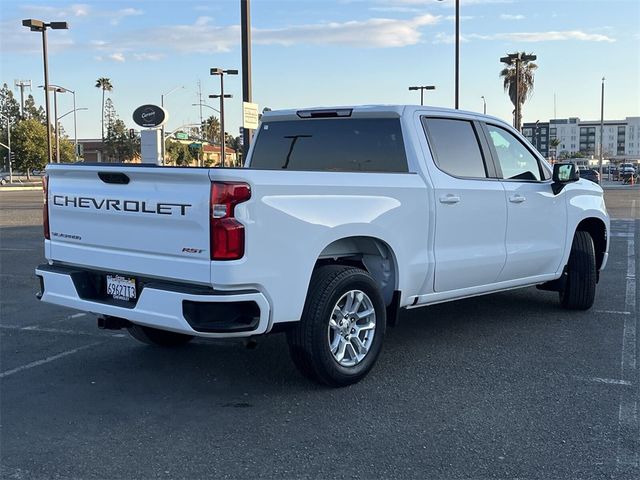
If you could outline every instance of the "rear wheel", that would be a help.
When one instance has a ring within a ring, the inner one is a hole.
[[[382,347],[386,324],[386,313],[384,303],[375,280],[365,271],[357,268],[335,265],[318,267],[313,274],[301,320],[287,335],[291,357],[297,367],[307,378],[332,386],[344,386],[358,382],[369,372],[375,363]]]
[[[193,339],[193,336],[166,331],[140,325],[134,324],[127,328],[131,336],[142,343],[165,347],[172,347],[184,345]]]
[[[567,267],[567,275],[564,288],[560,292],[560,302],[562,306],[567,309],[582,310],[588,310],[593,304],[595,299],[596,281],[597,280],[595,250],[592,238],[589,233],[582,231],[577,231],[574,237],[571,251]]]

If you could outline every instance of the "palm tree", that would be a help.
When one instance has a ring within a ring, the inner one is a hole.
[[[96,80],[95,87],[102,89],[102,119],[101,123],[102,127],[102,140],[104,141],[105,136],[104,133],[104,124],[105,102],[105,90],[110,92],[114,89],[109,78],[101,77]]]
[[[519,72],[520,76],[519,83],[518,99],[516,99],[516,60],[509,60],[501,71],[499,75],[503,80],[504,91],[507,92],[514,107],[519,103],[519,108],[513,110],[514,117],[517,130],[520,130],[522,117],[522,107],[526,99],[532,95],[534,84],[534,71],[539,67],[535,64],[528,60],[520,60],[520,65]],[[519,112],[518,118],[515,118],[517,109]],[[527,55],[523,51],[520,56]]]
[[[220,134],[220,123],[217,117],[213,115],[203,121],[202,129],[204,137],[209,141],[213,143],[217,140],[219,140]]]
[[[560,139],[556,138],[552,138],[550,142],[550,146],[552,147],[554,153],[553,158],[554,160],[557,159],[557,148],[560,144],[561,143]]]

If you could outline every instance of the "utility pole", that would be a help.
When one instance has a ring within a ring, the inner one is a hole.
[[[198,101],[200,117],[200,134],[202,137],[202,127],[203,122],[202,103],[203,105],[202,97],[201,82],[199,79],[197,83],[198,87]]]
[[[29,87],[30,90],[31,88],[31,80],[16,80],[15,79],[14,84],[15,87],[20,89],[20,106],[21,104],[20,115],[21,119],[24,119],[24,91],[25,87]]]
[[[604,140],[603,136],[604,120],[604,105],[605,83],[605,77],[602,77],[601,94],[601,111],[600,134],[600,141],[599,164],[599,172],[600,180],[602,180],[603,170],[603,148]]]
[[[240,0],[241,4],[241,32],[242,54],[242,94],[243,102],[252,102],[252,83],[251,60],[251,32],[250,9],[250,0]],[[243,162],[249,149],[253,131],[243,127]]]

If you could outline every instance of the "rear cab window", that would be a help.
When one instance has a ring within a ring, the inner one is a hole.
[[[422,121],[426,132],[433,157],[438,168],[449,175],[460,178],[479,179],[485,179],[489,176],[485,160],[479,143],[479,139],[472,121],[463,119],[423,117]]]
[[[407,160],[399,118],[310,118],[312,119],[263,121],[257,136],[249,166],[253,169],[315,171],[358,172],[408,172]]]

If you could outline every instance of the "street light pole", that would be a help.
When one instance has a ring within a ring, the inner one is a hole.
[[[251,60],[251,41],[250,0],[241,0],[241,33],[242,55],[242,94],[243,102],[252,102],[252,83]],[[243,128],[243,159],[245,158],[249,148],[252,135],[252,131],[248,129]]]
[[[54,126],[56,145],[56,163],[60,163],[59,135],[58,119],[57,112],[57,94],[59,91],[58,89],[54,89],[54,122],[55,120]]]
[[[220,114],[220,111],[217,109],[209,105],[202,103],[195,103],[191,105],[194,106],[200,106],[200,112],[203,109],[201,107],[206,107],[211,109]],[[201,116],[202,118],[202,115]],[[202,124],[202,121],[201,122]]]
[[[68,22],[53,22],[47,23],[41,20],[31,19],[26,19],[22,21],[22,25],[29,28],[32,31],[37,31],[42,33],[43,54],[44,74],[45,102],[45,106],[47,129],[48,164],[52,162],[52,155],[51,134],[49,92],[48,66],[47,43],[47,37],[46,32],[47,28],[58,29],[68,29]]]
[[[436,87],[432,85],[427,85],[429,86],[411,86],[407,88],[411,91],[421,90],[420,91],[420,102],[421,106],[424,105],[424,91],[427,90],[435,90]]]
[[[8,154],[9,174],[9,183],[13,183],[12,167],[11,162],[11,152],[12,154],[11,145],[11,140],[10,121],[10,117],[1,113],[0,115],[7,120],[7,145],[1,144],[0,145],[4,146],[8,151],[7,156]]]
[[[161,127],[161,154],[162,162],[164,165],[166,151],[165,142],[165,128],[164,123]],[[184,86],[176,86],[169,91],[165,93],[161,94],[161,107],[164,108],[164,97],[167,96],[175,91],[179,88],[184,88]]]
[[[601,94],[601,110],[600,133],[600,141],[599,164],[599,172],[600,180],[602,180],[603,170],[603,146],[604,138],[603,140],[604,117],[604,109],[605,77],[602,77]]]
[[[455,15],[455,45],[456,43],[455,52],[455,109],[459,109],[459,79],[460,47],[460,0],[456,0]]]
[[[486,109],[486,101],[485,96],[481,96],[481,97],[483,101],[483,114],[487,115],[486,114],[487,110]]]
[[[225,74],[230,75],[237,75],[239,70],[224,70],[220,68],[210,68],[210,75],[220,75],[220,95],[209,95],[209,98],[220,98],[220,112],[221,120],[220,118],[221,134],[220,133],[221,141],[221,161],[220,166],[225,167],[226,165],[226,137],[224,125],[225,125],[224,106],[224,98],[232,98],[231,94],[224,95],[224,89],[223,78]]]

